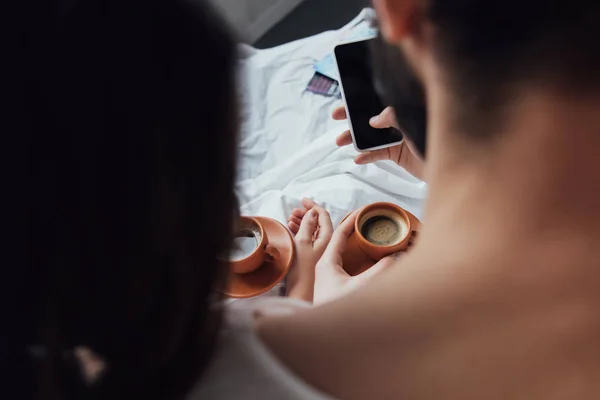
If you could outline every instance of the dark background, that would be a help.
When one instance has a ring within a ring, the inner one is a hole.
[[[324,31],[338,29],[342,27],[356,16],[365,7],[371,6],[371,0],[307,0],[302,3],[291,13],[276,25],[253,45],[260,49],[269,48],[295,40],[320,33]]]

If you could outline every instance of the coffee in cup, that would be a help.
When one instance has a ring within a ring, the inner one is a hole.
[[[260,267],[266,261],[273,261],[279,257],[279,251],[274,247],[268,244],[268,237],[261,223],[254,218],[242,216],[234,239],[233,247],[230,252],[229,257],[231,268],[234,273],[243,274],[252,272]]]
[[[253,227],[247,227],[239,230],[236,235],[233,242],[233,247],[229,257],[230,261],[238,261],[248,257],[254,252],[261,242],[261,237],[260,230],[256,229]]]
[[[403,209],[391,203],[374,203],[363,208],[357,216],[355,224],[355,231],[357,234],[358,245],[371,259],[378,260],[397,251],[405,250],[408,246],[411,236],[411,223],[409,217]]]

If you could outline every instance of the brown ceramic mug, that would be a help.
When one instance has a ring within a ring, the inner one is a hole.
[[[262,266],[265,261],[274,261],[278,259],[280,255],[279,251],[273,246],[268,243],[268,236],[262,224],[257,220],[251,217],[242,216],[235,236],[233,248],[230,253],[229,258],[231,269],[234,273],[241,274],[246,274],[254,271]]]
[[[363,207],[359,212],[356,218],[355,225],[355,232],[357,243],[360,249],[372,259],[378,261],[387,256],[399,251],[406,250],[410,243],[412,236],[411,222],[407,213],[400,207],[391,203],[379,202]]]

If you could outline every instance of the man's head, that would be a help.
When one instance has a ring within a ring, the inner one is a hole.
[[[393,63],[400,64],[403,57],[407,59],[424,88],[430,113],[439,113],[439,107],[432,109],[434,98],[437,105],[444,104],[444,114],[448,115],[453,130],[463,132],[472,137],[492,136],[495,130],[502,130],[504,112],[530,89],[542,87],[566,95],[576,95],[600,91],[600,47],[597,42],[600,32],[600,3],[577,1],[568,3],[551,0],[490,1],[486,0],[373,0],[378,14],[382,34],[390,46],[384,50],[391,76],[394,72]],[[390,82],[392,92],[401,91],[402,81]]]

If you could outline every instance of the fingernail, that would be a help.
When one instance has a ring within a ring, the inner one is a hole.
[[[371,118],[370,121],[371,124],[377,123],[378,119],[379,121],[379,116],[375,116]]]
[[[309,210],[306,215],[307,217],[312,218],[313,216],[313,211],[311,210]]]

